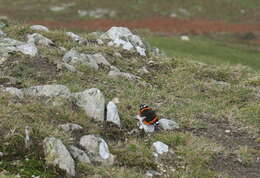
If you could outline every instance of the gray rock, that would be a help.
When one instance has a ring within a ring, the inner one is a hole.
[[[3,54],[7,54],[11,52],[22,52],[24,54],[32,56],[36,56],[38,52],[38,51],[35,45],[34,44],[30,44],[22,42],[9,38],[0,38],[0,55]]]
[[[50,30],[48,28],[42,25],[34,25],[29,28],[36,31],[40,31],[47,32]]]
[[[74,146],[69,146],[69,148],[68,148],[73,158],[77,160],[81,163],[86,164],[91,164],[91,162],[87,154],[82,150]]]
[[[54,6],[49,8],[50,10],[54,12],[58,12],[66,10],[66,9],[75,5],[75,3],[65,3],[67,4],[62,4],[59,6]]]
[[[73,49],[69,51],[64,55],[63,60],[65,63],[76,64],[78,63],[79,64],[87,65],[88,67],[98,70],[99,67],[98,66],[97,62],[95,61],[95,57],[93,57],[93,56],[81,53],[79,53],[75,50]]]
[[[46,163],[49,165],[57,166],[61,169],[65,171],[66,171],[67,174],[71,176],[75,176],[75,165],[74,161],[71,156],[69,152],[66,148],[62,141],[53,137],[48,137],[44,139],[43,146],[45,155]]]
[[[159,124],[160,128],[162,128],[164,130],[172,130],[180,128],[178,123],[175,122],[171,120],[162,118],[162,119],[159,120]]]
[[[37,55],[38,51],[38,50],[34,44],[29,44],[31,43],[25,44],[27,43],[23,44],[19,46],[17,46],[17,51],[22,52],[24,54],[29,55],[33,57]]]
[[[65,63],[58,63],[57,65],[57,69],[60,70],[65,69],[71,72],[75,72],[74,73],[79,71],[72,65]]]
[[[80,138],[80,145],[82,146],[89,156],[91,162],[106,165],[112,165],[114,162],[114,157],[109,151],[109,149],[107,143],[101,138],[94,135],[86,135]]]
[[[66,124],[62,124],[58,126],[58,128],[62,129],[67,132],[69,132],[77,130],[82,130],[83,128],[83,127],[77,124],[72,123],[68,123]]]
[[[93,88],[91,89],[89,89],[82,92],[76,93],[73,94],[73,98],[75,99],[76,104],[80,107],[82,107],[87,115],[88,116],[98,121],[104,121],[105,100],[105,98],[103,94],[99,89]]]
[[[5,34],[1,29],[0,31],[0,37],[3,36],[5,36]]]
[[[10,93],[10,94],[19,98],[23,98],[23,93],[21,89],[19,89],[12,87],[7,87],[7,89],[6,87],[4,91]]]
[[[132,81],[136,81],[140,79],[141,78],[132,74],[118,71],[113,70],[109,72],[108,75],[110,78],[117,79],[121,77]]]
[[[151,146],[155,149],[156,153],[160,155],[168,152],[169,150],[169,149],[168,145],[165,144],[159,141],[155,142],[152,144],[153,145]]]
[[[110,46],[121,47],[126,50],[131,51],[129,50],[134,50],[143,56],[146,56],[146,49],[144,44],[139,36],[132,34],[132,33],[128,28],[122,27],[112,27],[106,32],[102,35],[101,34],[101,39],[107,40],[111,41],[107,44]]]
[[[25,95],[36,96],[54,97],[56,97],[69,98],[71,95],[70,91],[66,86],[62,85],[43,85],[39,86],[34,86],[29,88],[23,89],[23,91]]]
[[[54,45],[54,43],[49,39],[38,33],[33,33],[35,34],[27,35],[27,37],[28,41],[26,42],[31,43],[36,45],[40,45],[47,46]]]
[[[119,127],[121,127],[120,116],[119,118],[118,110],[116,104],[112,101],[110,101],[107,105],[107,122],[109,122],[113,123]]]
[[[155,177],[162,176],[162,174],[154,170],[148,170],[145,175],[145,178],[150,178]]]
[[[69,37],[74,41],[80,43],[84,42],[85,40],[85,39],[76,34],[72,32],[66,32],[65,34]]]
[[[106,59],[101,53],[97,53],[92,55],[89,54],[87,55],[90,60],[93,61],[91,60],[95,61],[98,65],[103,65],[110,66],[110,64]]]
[[[4,156],[4,153],[2,152],[0,152],[0,158]]]

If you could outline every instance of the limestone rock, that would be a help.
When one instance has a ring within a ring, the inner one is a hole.
[[[38,51],[35,45],[34,44],[30,44],[19,41],[9,38],[0,38],[0,54],[7,54],[11,52],[22,52],[24,54],[32,56],[32,57],[37,55]]]
[[[60,70],[65,69],[69,71],[74,73],[79,71],[72,65],[65,63],[58,63],[57,65],[57,69]]]
[[[31,43],[36,45],[40,45],[47,46],[54,45],[54,43],[49,39],[38,33],[33,33],[35,34],[27,35],[27,37],[28,41],[26,42]]]
[[[91,162],[106,165],[112,165],[114,162],[114,157],[109,151],[109,149],[107,143],[101,138],[94,135],[86,135],[80,138],[80,145],[82,146],[89,156],[91,161]]]
[[[126,50],[131,51],[129,50],[134,50],[142,56],[146,56],[146,49],[144,44],[139,36],[132,34],[132,33],[128,28],[122,27],[112,27],[106,32],[102,35],[101,34],[101,39],[107,40],[111,41],[107,44],[110,46],[121,47]]]
[[[127,80],[136,81],[141,78],[132,74],[118,71],[114,70],[111,70],[108,74],[109,77],[115,79],[117,79],[121,77],[127,79]]]
[[[76,93],[73,94],[73,96],[77,105],[80,107],[82,107],[87,115],[88,116],[98,121],[104,121],[105,100],[105,98],[103,94],[99,89],[93,88],[91,89],[89,89],[82,92]]]
[[[147,125],[142,122],[144,118],[139,116],[138,114],[136,117],[136,119],[139,121],[138,125],[140,130],[144,130],[145,133],[152,133],[156,130],[155,129],[153,125]]]
[[[155,142],[152,144],[153,145],[151,146],[155,149],[156,153],[160,155],[168,152],[169,150],[169,149],[168,145],[165,144],[159,141]]]
[[[34,25],[29,28],[36,31],[40,31],[47,32],[50,30],[48,28],[42,25]]]
[[[80,63],[78,64],[83,64],[95,69],[98,70],[99,67],[98,66],[97,61],[96,63],[95,58],[92,57],[82,53],[79,53],[75,50],[73,49],[69,51],[64,55],[63,60],[66,63],[75,64]]]
[[[75,176],[75,165],[74,161],[71,156],[69,152],[66,148],[62,141],[53,137],[48,137],[44,139],[43,146],[45,155],[46,163],[49,165],[57,166],[61,169],[65,171],[66,171],[67,174],[71,176]]]
[[[69,98],[71,95],[70,91],[66,86],[62,85],[43,85],[39,86],[34,86],[29,88],[23,89],[23,91],[25,95],[36,96],[54,97],[56,97]]]
[[[112,101],[110,101],[107,105],[107,122],[109,122],[113,123],[119,127],[121,127],[120,116],[119,118],[118,110],[116,104]]]
[[[162,119],[159,120],[159,124],[160,128],[162,128],[164,130],[171,130],[178,129],[179,128],[179,124],[174,121],[167,119],[162,118]]]
[[[91,164],[91,162],[87,154],[82,150],[74,146],[69,146],[69,150],[73,158],[77,160],[82,163],[87,164]]]
[[[19,89],[12,87],[7,87],[7,89],[6,87],[4,91],[8,92],[9,93],[14,96],[17,96],[19,98],[23,98],[23,91],[22,93],[21,89]]]
[[[62,124],[58,126],[60,128],[67,132],[69,132],[77,130],[82,130],[83,128],[83,127],[77,124],[72,123],[68,123],[66,124]]]
[[[145,175],[145,178],[159,177],[163,175],[162,174],[154,170],[148,170]]]
[[[85,40],[85,39],[76,34],[72,32],[66,32],[65,34],[69,37],[74,41],[80,43],[84,42]]]

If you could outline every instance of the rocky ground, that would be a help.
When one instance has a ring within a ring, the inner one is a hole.
[[[0,159],[0,175],[4,177],[143,177],[259,177],[260,155],[259,119],[260,83],[259,73],[247,67],[239,65],[233,66],[217,66],[194,62],[181,58],[170,58],[158,49],[150,47],[141,37],[122,27],[114,27],[103,33],[86,33],[79,35],[73,32],[59,31],[51,31],[47,27],[36,25],[31,26],[18,24],[13,22],[3,21],[1,25],[0,36],[0,121]],[[161,131],[155,132],[149,128],[139,129],[140,122],[134,118],[140,103],[148,103],[155,109],[161,119],[160,123]]]

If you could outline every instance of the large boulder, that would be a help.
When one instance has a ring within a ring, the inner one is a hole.
[[[29,55],[33,57],[37,55],[38,51],[35,45],[30,43],[26,43],[9,38],[0,38],[0,55],[3,54],[7,54],[11,52],[20,52],[26,55]]]
[[[47,32],[50,30],[48,28],[42,25],[33,25],[29,28],[32,30],[39,31]]]
[[[77,106],[82,107],[87,115],[88,116],[98,121],[104,121],[105,100],[105,98],[103,94],[99,89],[93,88],[91,89],[89,89],[82,92],[75,93],[74,92],[73,97]]]
[[[119,127],[121,127],[120,116],[119,118],[118,110],[116,104],[112,101],[110,101],[107,105],[107,116],[106,121],[109,122],[110,122],[118,126]]]
[[[132,34],[132,33],[128,28],[122,27],[112,27],[106,32],[102,35],[101,34],[101,39],[107,40],[109,41],[108,45],[111,46],[121,47],[126,50],[131,51],[129,50],[134,50],[142,56],[146,56],[146,49],[144,44],[139,36]]]
[[[69,98],[71,95],[70,91],[66,86],[62,85],[41,85],[39,86],[35,86],[28,88],[23,89],[23,91],[25,95],[34,96],[39,96],[52,97],[56,97]]]
[[[68,148],[73,158],[77,160],[81,163],[86,164],[91,164],[91,162],[88,155],[82,150],[74,146],[69,146],[69,148]]]
[[[167,119],[162,118],[162,119],[159,120],[159,124],[160,128],[162,128],[164,130],[172,130],[180,128],[178,123],[177,123],[174,121]]]
[[[36,45],[40,45],[47,46],[54,45],[54,43],[49,39],[38,33],[33,33],[35,34],[31,34],[27,35],[27,37],[28,41],[26,42],[31,43]]]
[[[75,165],[74,161],[71,156],[69,152],[66,148],[65,146],[60,139],[57,139],[53,137],[48,137],[44,139],[43,145],[45,156],[46,163],[49,165],[56,166],[65,171],[66,171],[67,174],[71,176],[75,176]]]
[[[112,165],[114,162],[114,157],[109,151],[109,149],[107,143],[101,138],[94,135],[86,135],[80,138],[80,145],[86,152],[89,155],[91,162],[98,164],[108,165]]]

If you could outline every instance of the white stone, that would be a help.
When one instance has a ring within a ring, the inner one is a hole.
[[[98,121],[104,121],[105,100],[105,98],[103,94],[99,89],[93,88],[91,89],[89,89],[82,92],[72,94],[75,100],[75,101],[78,106],[83,108],[87,116],[88,116]]]
[[[179,124],[171,120],[162,118],[162,119],[159,120],[159,127],[163,129],[164,130],[171,130],[178,129],[179,128]]]
[[[167,153],[169,150],[169,149],[168,145],[165,144],[159,141],[155,142],[152,144],[152,145],[156,152],[157,153],[160,155],[161,154]]]
[[[62,85],[43,85],[39,86],[34,86],[29,88],[23,89],[23,91],[25,95],[36,96],[54,97],[56,97],[69,98],[71,95],[70,91],[66,86]]]
[[[0,38],[0,54],[6,54],[10,52],[18,52],[18,51],[23,53],[24,54],[32,56],[36,56],[38,52],[38,51],[35,45],[34,44],[26,43],[9,38]]]
[[[90,54],[87,55],[88,57],[91,61],[95,61],[98,65],[103,65],[110,66],[110,64],[106,59],[101,53],[97,53],[95,54],[90,55]]]
[[[61,169],[66,171],[67,174],[71,176],[75,176],[75,165],[74,161],[71,156],[69,152],[66,148],[62,141],[53,137],[48,137],[44,139],[43,146],[45,155],[46,163],[49,165],[57,166]]]
[[[76,34],[72,32],[66,32],[65,34],[69,37],[74,41],[77,42],[81,42],[85,41],[85,39]]]
[[[48,28],[42,25],[34,25],[29,28],[36,31],[40,31],[47,32],[50,30]]]
[[[117,107],[115,103],[111,101],[107,104],[107,122],[111,122],[118,126],[119,127],[121,127],[120,117],[119,116]]]
[[[18,46],[17,47],[17,51],[19,51],[23,53],[24,54],[29,55],[33,57],[37,55],[38,51],[37,47],[33,44],[28,43],[30,44],[25,44]]]
[[[58,62],[57,67],[58,70],[65,69],[71,72],[78,72],[78,70],[72,65],[65,63],[59,63]]]
[[[129,80],[135,81],[141,78],[132,74],[118,71],[114,70],[111,70],[108,74],[108,75],[110,78],[117,79],[121,77]]]
[[[4,156],[4,153],[2,152],[0,152],[0,158]]]
[[[82,130],[83,128],[83,127],[77,124],[72,123],[68,123],[66,124],[62,124],[58,126],[61,130],[62,129],[67,132],[78,130]]]
[[[142,48],[138,46],[136,48],[137,53],[138,53],[142,56],[146,56],[146,49]]]
[[[23,91],[22,93],[21,89],[19,89],[12,87],[7,87],[7,89],[6,87],[4,91],[8,92],[9,93],[14,96],[17,96],[19,98],[23,98]]]
[[[181,40],[184,41],[190,41],[190,40],[189,36],[183,35],[182,37],[181,35]]]
[[[91,162],[104,164],[107,165],[112,165],[114,162],[114,157],[109,151],[109,149],[107,143],[101,138],[94,135],[86,135],[80,138],[80,146],[86,151],[90,158]]]
[[[87,164],[91,164],[91,162],[87,154],[82,150],[74,146],[69,146],[69,148],[68,148],[73,158],[77,160],[82,163]]]
[[[137,51],[140,55],[145,56],[146,56],[145,51],[146,51],[145,46],[140,37],[136,35],[132,34],[132,33],[128,28],[122,27],[113,27],[108,30],[108,31],[101,35],[101,39],[107,40],[111,41],[108,44],[108,46],[111,46],[120,47],[128,51],[133,50]]]
[[[96,70],[100,69],[99,68],[99,67],[96,60],[97,59],[96,57],[98,56],[88,55],[83,53],[79,53],[75,50],[73,49],[69,51],[64,55],[63,60],[66,63],[75,64],[79,63],[78,64],[88,65],[87,66]],[[98,61],[101,62],[103,61]],[[102,60],[101,58],[100,60]]]
[[[36,45],[40,45],[47,46],[54,45],[54,43],[49,39],[38,33],[33,33],[35,34],[27,35],[27,37],[28,41],[26,42],[31,43]]]

